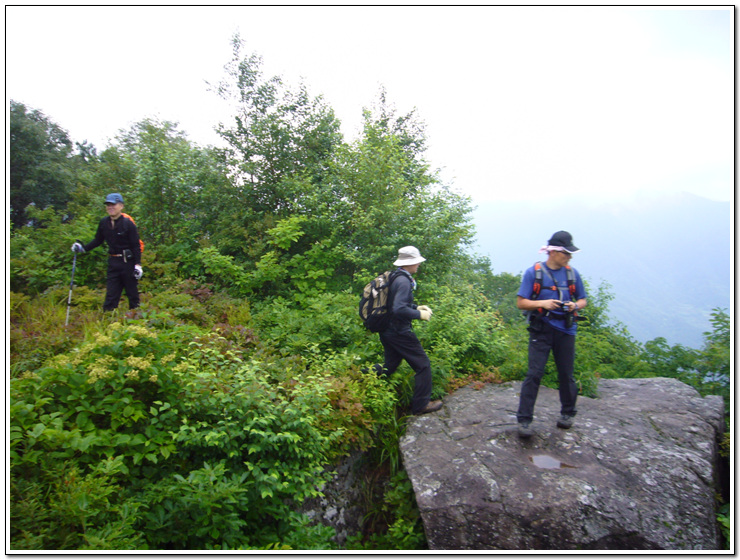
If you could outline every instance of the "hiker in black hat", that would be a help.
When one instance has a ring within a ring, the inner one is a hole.
[[[107,289],[103,309],[109,311],[117,308],[123,291],[125,289],[130,309],[138,308],[139,304],[138,281],[143,274],[141,263],[141,247],[137,227],[131,218],[123,214],[123,197],[118,193],[110,193],[105,200],[105,204],[108,217],[102,219],[99,223],[95,237],[91,242],[85,245],[78,241],[72,245],[72,251],[78,253],[84,253],[97,247],[105,241],[108,245],[109,252],[107,276]]]
[[[415,415],[433,412],[442,408],[442,400],[430,401],[432,389],[432,374],[430,361],[417,336],[412,329],[412,320],[430,320],[432,312],[428,306],[417,306],[414,302],[413,291],[417,285],[413,277],[421,263],[426,260],[416,247],[409,246],[399,249],[397,259],[393,264],[398,267],[394,279],[389,286],[392,317],[388,328],[380,332],[380,340],[384,348],[384,365],[376,364],[375,369],[379,374],[392,375],[404,359],[415,372],[415,382],[410,411]]]
[[[587,305],[586,293],[580,274],[569,265],[572,255],[580,250],[573,243],[572,235],[564,230],[555,233],[540,251],[549,255],[544,263],[537,263],[525,271],[517,297],[517,307],[525,312],[529,320],[529,362],[528,371],[522,384],[517,419],[519,426],[519,435],[525,439],[533,435],[531,424],[539,387],[551,350],[558,373],[561,414],[556,425],[563,429],[571,428],[575,414],[578,389],[573,376],[578,312]]]

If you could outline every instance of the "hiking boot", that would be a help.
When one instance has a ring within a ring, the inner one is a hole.
[[[561,415],[557,422],[557,427],[564,429],[568,429],[572,427],[573,423],[573,417],[571,416],[565,415]]]
[[[380,364],[376,364],[369,368],[362,368],[360,373],[368,374],[373,371],[379,376],[387,376],[387,370]]]
[[[523,421],[519,422],[518,431],[519,437],[524,438],[530,438],[534,433],[532,428],[530,427],[531,423],[530,421]]]
[[[436,400],[438,401],[433,401],[429,402],[425,408],[415,414],[417,415],[429,413],[437,411],[442,408],[443,404],[441,400]]]

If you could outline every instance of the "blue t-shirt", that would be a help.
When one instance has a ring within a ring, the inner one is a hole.
[[[571,298],[568,287],[566,267],[562,267],[556,270],[552,270],[542,263],[543,272],[542,287],[538,300],[555,299],[565,302],[572,300],[576,301],[587,297],[584,285],[578,271],[571,267],[574,273],[576,285],[575,298]],[[565,311],[550,311],[544,315],[543,319],[556,329],[569,334],[575,335],[577,330],[577,321],[573,321],[571,328],[565,328]],[[517,296],[531,300],[534,282],[534,265],[525,271]],[[556,290],[552,290],[553,282],[555,282]]]

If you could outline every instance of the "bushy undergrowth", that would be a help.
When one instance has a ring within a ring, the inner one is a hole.
[[[373,448],[388,423],[396,426],[397,389],[392,382],[358,372],[359,358],[347,352],[312,351],[288,352],[262,342],[253,327],[249,304],[189,283],[148,295],[135,320],[127,318],[123,310],[108,314],[87,308],[87,298],[99,305],[102,293],[77,289],[72,328],[64,328],[65,303],[54,290],[35,300],[13,293],[14,365],[10,384],[11,548],[19,550],[48,549],[151,549],[332,548],[332,529],[312,524],[295,510],[304,499],[315,496],[326,475],[325,466],[352,450]],[[29,325],[39,323],[39,332],[31,341]],[[57,335],[40,336],[46,328]],[[386,444],[397,449],[397,439]],[[37,354],[24,356],[34,347]]]
[[[136,314],[101,312],[103,290],[76,286],[69,327],[64,327],[68,288],[53,285],[37,296],[11,293],[10,452],[10,547],[15,550],[63,550],[329,549],[335,547],[332,530],[297,514],[301,501],[317,496],[331,463],[357,449],[366,450],[386,474],[381,482],[369,481],[366,521],[378,529],[349,539],[347,548],[417,549],[426,547],[410,484],[402,469],[398,441],[403,432],[413,387],[413,373],[405,363],[390,379],[362,373],[362,369],[383,358],[378,337],[364,330],[356,314],[357,296],[349,292],[319,293],[309,299],[278,298],[248,301],[192,280],[159,282],[142,293],[142,306]],[[418,300],[434,309],[433,320],[415,327],[432,360],[434,399],[463,386],[520,379],[526,374],[526,329],[505,327],[485,296],[466,286],[438,287],[429,283],[421,288]],[[583,327],[577,340],[576,377],[583,395],[594,396],[598,377],[651,375],[654,367],[639,358],[628,341],[600,328]],[[542,383],[557,387],[557,375],[551,361]],[[721,512],[720,523],[730,519]]]

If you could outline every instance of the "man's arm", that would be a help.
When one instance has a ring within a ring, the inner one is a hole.
[[[531,300],[517,295],[517,308],[524,311],[535,310],[542,308],[551,311],[557,311],[561,309],[562,304],[561,300],[553,299]],[[565,307],[568,312],[585,308],[587,304],[587,298],[581,298],[575,302],[571,301],[565,302]]]
[[[83,246],[86,252],[96,248],[103,243],[105,239],[103,229],[103,222],[101,221],[98,226],[94,239],[90,242]]]
[[[541,308],[552,311],[561,309],[561,303],[559,300],[551,299],[533,300],[525,298],[521,296],[517,296],[517,307],[521,310],[527,311],[530,310],[536,310]]]
[[[413,298],[411,284],[410,280],[404,276],[400,276],[396,278],[391,286],[393,293],[393,301],[392,310],[395,317],[405,320],[412,320],[419,319],[421,314],[413,303]]]

